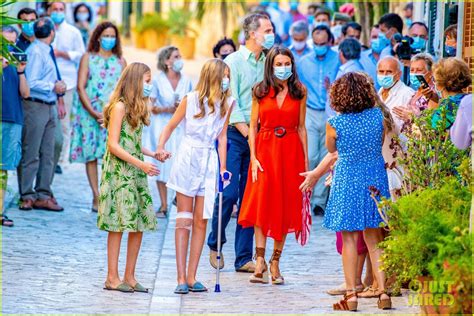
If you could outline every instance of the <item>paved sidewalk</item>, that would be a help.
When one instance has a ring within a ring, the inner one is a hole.
[[[92,195],[89,188],[83,164],[65,164],[63,168],[64,174],[55,176],[53,189],[60,204],[65,207],[65,211],[60,213],[35,210],[26,212],[18,210],[16,206],[10,207],[7,211],[8,216],[14,220],[14,227],[2,229],[2,314],[62,314],[69,313],[92,314],[148,314],[151,294],[126,294],[102,290],[105,281],[107,268],[106,249],[107,233],[98,230],[96,226],[97,214],[91,212]],[[144,286],[153,287],[160,258],[160,252],[167,222],[160,219],[157,232],[144,234],[143,242],[137,265],[137,278]],[[119,264],[119,271],[123,273],[125,264],[127,239],[124,235]],[[16,175],[11,172],[8,186],[16,191]],[[155,203],[159,200],[153,190]]]
[[[290,235],[281,260],[281,270],[286,282],[285,286],[261,285],[253,285],[248,282],[249,274],[236,273],[233,268],[234,254],[233,247],[235,224],[235,218],[230,221],[227,232],[228,243],[224,246],[225,266],[221,274],[221,293],[214,293],[215,277],[215,270],[210,267],[208,259],[209,253],[208,247],[205,245],[198,272],[198,278],[211,290],[207,293],[191,293],[187,295],[174,295],[173,291],[176,285],[176,276],[174,251],[174,217],[176,212],[173,210],[165,238],[150,309],[151,314],[173,313],[198,314],[218,313],[269,314],[322,314],[333,313],[332,305],[338,298],[327,295],[325,291],[338,285],[343,279],[342,265],[341,260],[335,249],[335,234],[321,227],[322,217],[315,217],[310,240],[306,246],[302,247],[296,243],[294,235]],[[364,313],[379,314],[414,314],[420,312],[418,307],[411,308],[406,305],[408,301],[406,296],[393,298],[394,310],[382,312],[376,308],[376,299],[359,299],[359,310]],[[267,261],[271,255],[272,247],[267,251]],[[271,239],[267,244],[271,246]]]

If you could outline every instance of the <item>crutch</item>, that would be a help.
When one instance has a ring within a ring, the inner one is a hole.
[[[218,198],[219,202],[218,207],[218,226],[217,249],[217,260],[216,279],[215,292],[221,292],[220,285],[220,272],[221,250],[221,242],[222,220],[222,211],[223,197],[224,181],[230,180],[230,174],[227,172],[225,172],[222,177],[219,175],[218,186]],[[216,141],[216,150],[218,150],[218,141]],[[219,161],[219,169],[220,171],[220,159]],[[227,148],[228,150],[229,145],[228,143]]]

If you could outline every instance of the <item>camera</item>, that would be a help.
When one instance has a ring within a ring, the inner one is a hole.
[[[27,62],[27,54],[25,53],[15,52],[13,52],[11,53],[14,58],[19,62],[21,63],[22,62]]]
[[[410,60],[412,55],[414,52],[412,48],[411,47],[412,42],[413,44],[413,40],[411,37],[407,36],[402,36],[402,35],[398,33],[394,35],[394,40],[400,45],[398,45],[396,50],[396,54],[400,60]]]

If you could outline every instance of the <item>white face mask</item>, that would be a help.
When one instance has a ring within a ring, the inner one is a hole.
[[[306,45],[306,41],[298,41],[292,40],[292,44],[295,49],[295,50],[300,51],[304,49]]]

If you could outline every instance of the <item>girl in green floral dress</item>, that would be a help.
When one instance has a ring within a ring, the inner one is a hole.
[[[143,160],[144,155],[154,157],[154,152],[141,147],[142,127],[149,124],[149,115],[147,107],[151,90],[151,73],[149,67],[141,63],[133,63],[126,67],[104,111],[104,124],[108,131],[108,136],[106,152],[103,159],[102,173],[99,196],[98,225],[99,229],[108,231],[108,273],[104,289],[126,292],[148,292],[148,290],[135,280],[135,267],[144,231],[156,230],[156,220],[148,187],[147,176],[155,176],[160,173],[156,166]],[[126,267],[124,276],[122,281],[118,273],[118,260],[123,232],[129,232]]]

